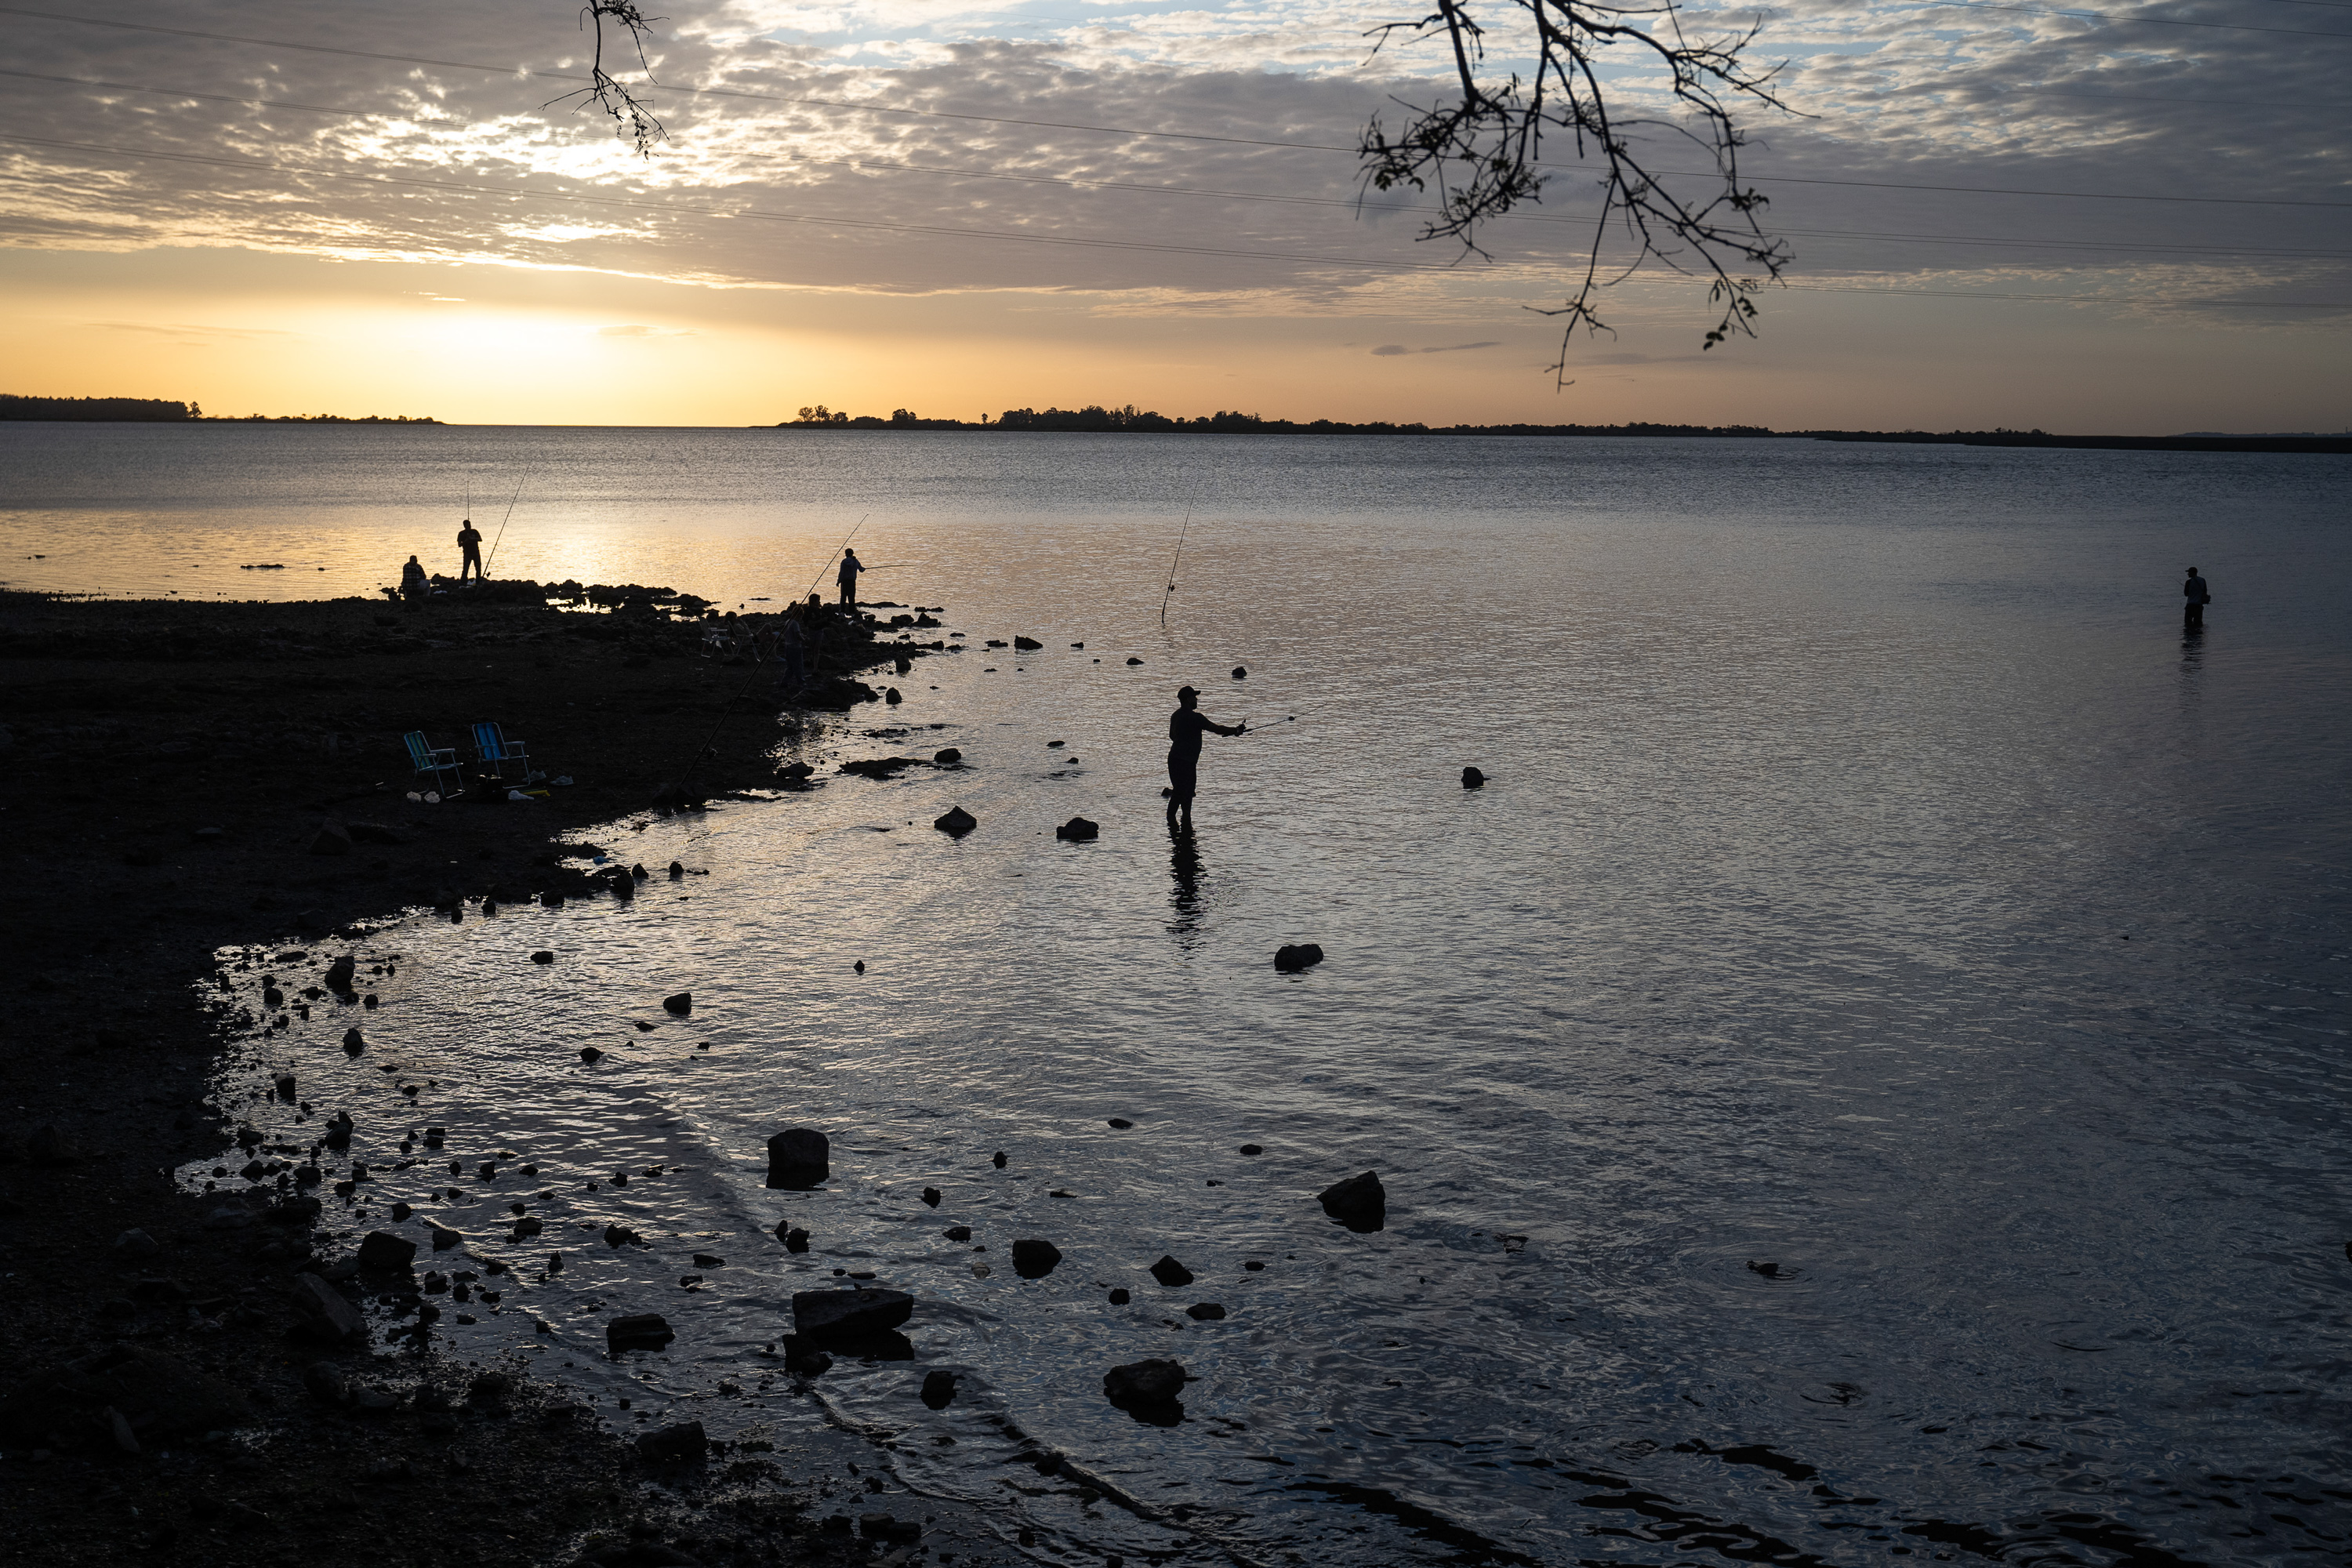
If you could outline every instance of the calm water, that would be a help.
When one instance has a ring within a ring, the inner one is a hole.
[[[441,1123],[468,1174],[422,1165],[376,1183],[520,1264],[560,1247],[568,1266],[448,1338],[468,1356],[525,1346],[625,1422],[681,1412],[744,1436],[834,1416],[884,1437],[906,1483],[982,1500],[1053,1549],[1187,1563],[1723,1562],[2296,1563],[2340,1557],[2352,1528],[2352,1141],[2347,1141],[2352,595],[2345,458],[1866,448],[1796,443],[837,437],[755,432],[185,430],[0,426],[17,584],[235,595],[364,591],[453,530],[468,478],[491,524],[521,478],[499,574],[661,583],[738,602],[801,591],[858,516],[875,596],[944,605],[971,640],[1034,635],[1045,651],[975,650],[919,665],[903,708],[809,727],[787,751],[817,763],[960,745],[971,764],[603,830],[595,845],[657,872],[644,899],[388,924],[361,952],[399,964],[352,1065],[333,1008],[224,1060],[228,1090],[290,1067],[381,1169],[404,1130]],[[797,1402],[772,1361],[788,1296],[841,1268],[915,1292],[914,1363],[839,1364]],[[1197,834],[1171,840],[1156,799],[1171,689],[1189,680],[1219,720],[1297,721],[1207,748]],[[1140,1426],[1099,1397],[1105,1367],[1161,1354],[1195,1373],[1180,1427]],[[832,1134],[835,1179],[817,1194],[763,1190],[762,1141],[793,1124]],[[1389,1228],[1357,1237],[1325,1221],[1310,1194],[1367,1167],[1388,1184]],[[658,1310],[680,1335],[667,1358],[600,1359],[605,1319]],[[2207,634],[2182,641],[2174,584],[2192,561],[2217,584]],[[1066,1255],[1048,1279],[1014,1278],[1009,1243],[1038,1236]],[[542,1190],[543,1238],[508,1245],[504,1205]],[[1116,1494],[1015,1462],[1028,1441],[1057,1450]],[[1330,957],[1303,976],[1276,974],[1272,949],[1310,939]],[[913,1398],[930,1366],[965,1374],[946,1413]],[[1193,511],[1165,635],[1157,611],[1186,502]],[[475,1163],[506,1149],[542,1173],[481,1183]],[[982,824],[959,843],[927,826],[953,803]],[[1163,1290],[1144,1269],[1168,1251],[1199,1278]],[[1096,844],[1052,838],[1074,812],[1104,824]],[[766,1231],[805,1225],[816,1249],[790,1258]],[[606,1249],[614,1220],[653,1245]]]

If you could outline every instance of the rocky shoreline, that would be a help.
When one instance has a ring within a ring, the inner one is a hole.
[[[564,836],[653,806],[688,808],[706,795],[798,784],[779,748],[876,692],[856,676],[948,647],[892,640],[876,617],[834,630],[803,704],[784,707],[762,667],[639,601],[608,616],[449,597],[414,611],[364,600],[279,604],[98,603],[0,594],[0,804],[21,903],[11,931],[18,977],[0,1075],[15,1113],[0,1137],[0,1479],[14,1554],[36,1561],[205,1567],[295,1550],[363,1566],[486,1559],[526,1564],[1018,1561],[971,1513],[889,1489],[859,1437],[739,1454],[677,1434],[623,1439],[560,1386],[443,1353],[418,1303],[363,1315],[365,1297],[415,1297],[409,1269],[390,1291],[363,1279],[355,1252],[367,1226],[333,1226],[339,1198],[307,1182],[268,1209],[178,1193],[169,1174],[184,1160],[218,1157],[238,1132],[209,1081],[226,1020],[204,1000],[226,947],[330,948],[367,921],[467,899],[613,894],[564,853]],[[496,720],[547,775],[577,781],[525,801],[425,803],[401,737],[418,728],[448,747],[477,720]],[[328,1198],[316,1231],[302,1222],[305,1193]]]

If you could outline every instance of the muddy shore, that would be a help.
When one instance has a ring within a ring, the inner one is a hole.
[[[572,614],[528,604],[437,603],[415,612],[365,600],[283,604],[90,603],[0,594],[0,805],[18,903],[8,927],[15,981],[0,1078],[11,1111],[0,1140],[0,1496],[12,1527],[0,1557],[50,1563],[213,1565],[298,1551],[355,1563],[1018,1562],[981,1520],[897,1489],[858,1437],[777,1450],[656,1458],[556,1384],[444,1353],[411,1279],[353,1276],[351,1257],[367,1231],[330,1187],[314,1229],[175,1191],[168,1173],[184,1160],[220,1157],[237,1133],[208,1082],[226,1020],[205,1001],[224,947],[340,950],[338,932],[461,897],[612,896],[562,845],[563,836],[691,797],[790,786],[788,740],[872,708],[859,676],[923,654],[884,625],[835,633],[814,707],[784,705],[761,668],[702,646],[704,626],[654,613]],[[525,803],[422,802],[401,735],[419,728],[447,747],[476,720],[497,720],[548,774],[575,781]],[[320,1325],[320,1290],[366,1308],[364,1337],[338,1342]]]

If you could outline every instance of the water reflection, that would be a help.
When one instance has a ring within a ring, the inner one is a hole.
[[[1173,886],[1171,896],[1172,917],[1167,929],[1188,949],[1196,946],[1203,910],[1201,883],[1203,868],[1194,830],[1171,819],[1168,826],[1171,841],[1171,868]]]

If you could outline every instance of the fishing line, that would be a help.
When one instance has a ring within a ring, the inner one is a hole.
[[[693,754],[676,785],[680,796],[685,795],[694,769],[711,750],[717,734],[731,716],[736,703],[765,672],[756,659],[752,665],[752,673],[729,700],[702,744]],[[846,549],[870,516],[871,512],[863,514],[838,547],[824,559],[810,584],[808,597],[814,597],[826,568]],[[855,616],[854,602],[850,610]],[[805,604],[803,599],[795,604]]]
[[[1297,715],[1290,715],[1279,720],[1272,721],[1263,726],[1252,728],[1248,720],[1244,719],[1243,722],[1244,735],[1257,733],[1264,730],[1269,730],[1280,725],[1297,721]]]
[[[1188,502],[1179,539],[1169,572],[1169,579],[1160,612],[1160,623],[1164,628],[1167,623],[1167,609],[1169,602],[1176,587],[1174,579],[1189,525],[1189,515],[1192,506]]]
[[[520,492],[529,470],[527,466],[522,476],[519,477],[516,489],[504,517],[498,535],[494,540],[493,548],[488,561],[494,563],[499,544],[502,540],[504,529],[519,499]],[[482,569],[482,577],[487,578],[488,562]],[[469,495],[468,513],[470,510],[470,499]]]

